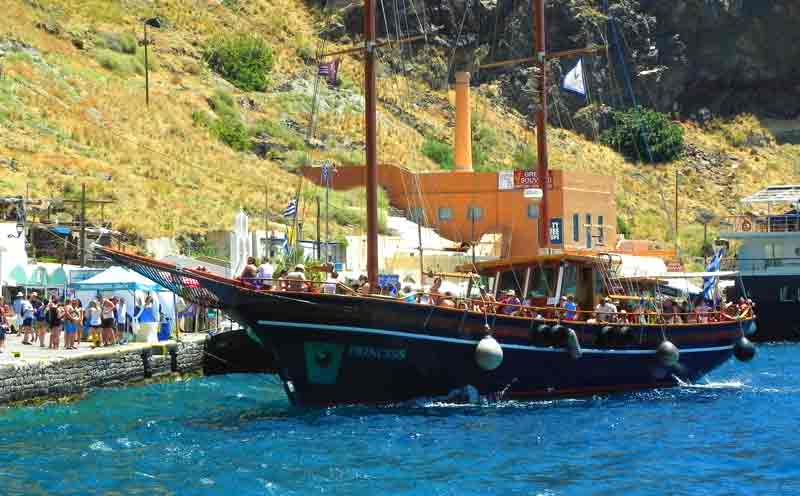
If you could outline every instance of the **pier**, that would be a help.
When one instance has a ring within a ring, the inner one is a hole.
[[[83,393],[97,387],[132,384],[146,379],[202,370],[207,334],[187,334],[181,336],[180,341],[170,340],[155,344],[137,343],[94,348],[88,343],[81,343],[79,350],[49,349],[21,344],[22,335],[7,335],[6,340],[6,349],[0,356],[0,405],[20,401],[61,397]]]

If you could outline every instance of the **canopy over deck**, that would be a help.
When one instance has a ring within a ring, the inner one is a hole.
[[[778,185],[768,187],[749,196],[741,200],[741,203],[745,203],[749,204],[756,203],[796,203],[800,202],[800,185]]]

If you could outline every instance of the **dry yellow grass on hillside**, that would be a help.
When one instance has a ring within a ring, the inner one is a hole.
[[[363,160],[363,117],[361,113],[361,63],[358,55],[343,56],[340,74],[343,85],[335,91],[322,86],[315,134],[323,146],[310,147],[303,143],[304,129],[309,121],[315,66],[310,62],[321,42],[315,34],[322,26],[325,17],[298,0],[36,0],[9,0],[0,23],[0,40],[14,40],[32,48],[32,53],[11,53],[0,59],[4,73],[0,85],[0,159],[14,159],[17,170],[0,169],[0,186],[4,194],[22,194],[28,184],[34,196],[74,195],[85,182],[92,197],[111,197],[118,201],[106,214],[116,226],[149,237],[227,228],[241,206],[262,217],[265,189],[269,188],[271,216],[277,218],[300,182],[290,170],[304,163],[326,159],[354,165]],[[747,136],[768,131],[754,118],[742,118],[703,129],[685,123],[687,142],[707,153],[734,157],[711,171],[697,170],[692,156],[672,164],[650,165],[629,163],[614,151],[567,130],[551,129],[549,136],[551,164],[553,168],[590,171],[615,176],[619,211],[637,237],[667,240],[671,235],[674,170],[680,171],[680,213],[682,247],[697,252],[700,226],[693,222],[696,209],[705,206],[721,216],[736,206],[736,198],[771,183],[796,182],[800,168],[798,147],[769,141],[750,147]],[[432,91],[425,83],[384,72],[379,81],[379,159],[417,170],[431,170],[439,167],[420,152],[427,137],[451,143],[452,91]],[[243,93],[209,70],[201,60],[205,44],[216,35],[240,31],[257,33],[273,48],[275,61],[269,90],[264,93]],[[194,121],[192,113],[212,111],[207,100],[221,90],[232,96],[246,126],[267,122],[288,150],[263,160],[250,153],[235,152]],[[493,87],[473,89],[473,115],[497,139],[490,150],[493,167],[512,167],[517,153],[536,140],[526,117],[492,103]],[[151,29],[151,106],[145,107],[142,56],[142,20],[158,15],[166,22],[162,29]],[[106,35],[129,37],[139,43],[130,56],[107,52],[94,42]],[[359,199],[338,197],[349,206],[333,225],[334,233],[353,232]]]

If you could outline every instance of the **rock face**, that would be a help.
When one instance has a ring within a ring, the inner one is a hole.
[[[595,44],[610,44],[610,62],[603,54],[583,59],[589,86],[598,101],[614,105],[630,105],[630,92],[626,89],[625,72],[629,74],[633,93],[642,104],[688,117],[704,107],[716,115],[752,112],[769,117],[795,118],[800,116],[800,3],[792,0],[546,0],[548,50],[555,51]],[[508,0],[434,0],[424,3],[401,0],[384,0],[386,15],[379,8],[378,31],[393,36],[415,34],[423,29],[437,32],[428,43],[442,47],[454,70],[472,67],[478,53],[484,62],[531,56],[533,49],[531,3]],[[530,77],[530,68],[516,67],[482,72],[476,80],[503,80],[505,94],[523,112],[531,111],[530,97],[535,91],[522,82]],[[344,13],[344,27],[353,35],[360,34],[362,27],[362,9],[350,6]],[[553,61],[550,93],[554,92],[562,74],[575,63],[571,60]],[[562,96],[555,104],[573,112],[582,102]],[[609,18],[617,30],[609,30]]]

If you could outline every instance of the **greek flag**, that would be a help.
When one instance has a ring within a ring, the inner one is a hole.
[[[286,218],[290,218],[295,216],[297,212],[297,199],[292,199],[284,210],[282,215]]]
[[[586,92],[585,81],[583,76],[582,59],[579,59],[576,65],[568,72],[564,78],[562,86],[564,90],[586,97]]]
[[[703,277],[703,298],[707,301],[714,302],[714,294],[718,277]],[[720,269],[721,263],[724,253],[724,248],[721,248],[714,256],[706,268],[706,272],[718,272]]]

